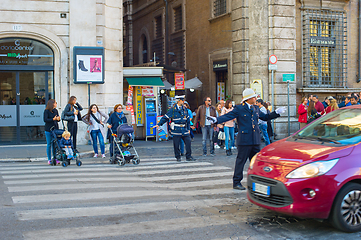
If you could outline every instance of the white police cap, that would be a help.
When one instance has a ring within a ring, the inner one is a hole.
[[[176,98],[174,99],[179,100],[184,100],[185,99],[185,95],[178,95],[174,97]]]

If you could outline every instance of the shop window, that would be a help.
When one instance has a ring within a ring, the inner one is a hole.
[[[213,16],[215,17],[225,14],[227,11],[227,0],[214,0],[213,3]]]
[[[347,26],[347,22],[343,12],[338,12],[326,10],[305,10],[302,15],[303,19],[303,87],[322,87],[333,88],[346,86],[347,74],[347,44],[346,40]]]
[[[182,30],[183,26],[182,21],[182,6],[181,6],[174,8],[174,31],[177,31]]]

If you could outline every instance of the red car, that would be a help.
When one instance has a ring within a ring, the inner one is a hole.
[[[361,105],[336,110],[314,121],[299,131],[287,138],[273,143],[264,148],[252,158],[248,172],[247,193],[248,199],[253,203],[267,209],[297,217],[306,218],[329,219],[335,228],[348,232],[361,231],[361,124]]]

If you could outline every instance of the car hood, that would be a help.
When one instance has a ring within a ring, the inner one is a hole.
[[[307,162],[322,160],[326,160],[343,157],[349,155],[352,151],[355,145],[339,146],[335,147],[327,145],[321,144],[314,144],[301,142],[297,142],[290,140],[284,139],[279,141],[278,141],[271,144],[261,150],[257,158],[257,160],[275,164],[297,167]]]

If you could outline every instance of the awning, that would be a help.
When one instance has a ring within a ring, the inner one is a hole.
[[[202,84],[202,82],[196,77],[193,78],[189,80],[185,81],[185,88],[188,89],[196,89],[201,88]]]
[[[171,88],[174,86],[171,84],[166,80],[164,82],[163,80],[164,87],[160,87],[160,89],[171,90]]]
[[[156,77],[145,77],[135,78],[127,77],[126,79],[128,82],[130,86],[155,86],[164,87],[164,85],[161,79],[162,78]]]

